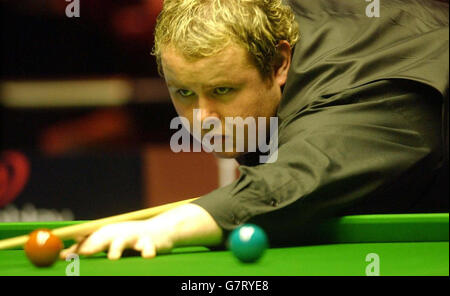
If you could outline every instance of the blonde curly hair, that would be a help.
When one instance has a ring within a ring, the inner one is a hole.
[[[283,4],[281,0],[165,0],[163,9],[158,17],[155,32],[155,43],[152,53],[156,58],[160,75],[164,76],[161,65],[161,53],[165,46],[172,46],[187,59],[196,59],[213,56],[232,44],[236,44],[247,50],[252,61],[263,77],[268,78],[272,72],[277,53],[277,46],[280,41],[286,40],[293,49],[299,38],[299,29],[292,11],[290,7]]]

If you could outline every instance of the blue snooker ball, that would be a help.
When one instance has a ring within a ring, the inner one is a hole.
[[[268,241],[267,236],[263,229],[256,225],[252,224],[245,224],[235,229],[234,229],[230,235],[228,243],[230,249],[234,256],[238,258],[241,262],[247,263],[254,262],[261,258],[263,254],[268,247]]]

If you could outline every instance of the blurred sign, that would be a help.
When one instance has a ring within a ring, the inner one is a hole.
[[[164,81],[159,78],[143,78],[139,79],[117,78],[105,78],[103,79],[56,80],[20,81],[5,81],[0,83],[0,103],[5,106],[11,108],[50,107],[79,107],[102,106],[118,106],[123,105],[129,102],[169,102],[169,94]]]

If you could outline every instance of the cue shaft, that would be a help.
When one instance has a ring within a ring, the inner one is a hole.
[[[189,203],[199,198],[193,198],[186,200],[180,201],[146,209],[109,217],[74,225],[52,229],[52,233],[62,240],[67,239],[72,239],[74,238],[88,235],[106,225],[116,223],[128,221],[148,219],[174,208]],[[0,241],[0,250],[21,246],[27,242],[29,235],[23,235],[17,237],[1,240]]]

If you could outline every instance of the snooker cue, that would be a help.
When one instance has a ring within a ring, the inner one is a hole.
[[[67,239],[71,239],[82,236],[88,235],[106,225],[115,223],[138,220],[148,219],[155,216],[179,206],[187,204],[199,198],[190,199],[145,209],[109,217],[74,225],[52,229],[50,232],[62,240]],[[24,245],[27,241],[30,235],[23,235],[21,236],[0,240],[0,250]]]

